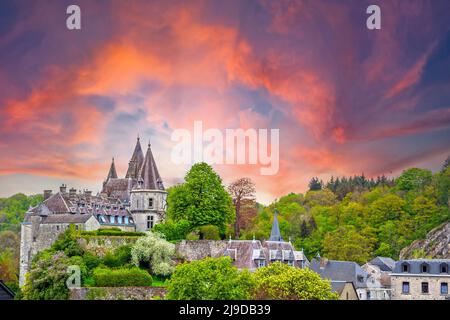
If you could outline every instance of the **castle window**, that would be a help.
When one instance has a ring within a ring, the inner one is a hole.
[[[154,225],[154,217],[152,216],[148,216],[147,219],[147,229],[152,229]]]
[[[262,260],[257,260],[258,266],[258,268],[264,267],[265,265],[265,260],[264,260],[260,259]]]
[[[59,225],[57,225],[56,228],[57,231],[59,231]]]
[[[75,226],[75,230],[79,230],[79,225],[77,223]]]
[[[428,282],[423,282],[421,283],[422,293],[429,293],[429,286]]]
[[[115,216],[110,216],[110,223],[113,224],[115,223]]]
[[[405,294],[409,294],[410,291],[410,287],[409,282],[403,282],[402,285],[402,293]]]
[[[290,260],[288,260],[287,263],[289,266],[294,266],[294,261]]]
[[[122,224],[123,223],[122,220],[122,216],[118,216],[118,224]]]
[[[129,218],[127,217],[123,218],[125,219],[125,224],[129,224]]]
[[[149,198],[149,208],[153,208],[153,201],[154,203],[153,199],[154,198]]]
[[[424,263],[421,265],[421,272],[423,273],[427,273],[429,272],[429,268],[428,264]]]
[[[448,266],[444,263],[443,262],[440,266],[440,272],[443,273],[448,273]]]
[[[448,283],[444,282],[446,283],[441,283],[440,288],[440,293],[443,295],[447,295],[448,293]]]
[[[100,215],[100,218],[101,222],[106,223],[106,220],[104,216],[102,215]]]
[[[402,265],[402,272],[409,272],[409,264],[405,263],[403,264]]]

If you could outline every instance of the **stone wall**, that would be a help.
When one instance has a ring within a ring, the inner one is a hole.
[[[212,257],[216,258],[221,256],[226,248],[227,244],[227,241],[205,240],[198,240],[194,241],[190,240],[184,240],[176,245],[176,252],[180,258],[186,261],[190,261],[199,260],[208,257]]]
[[[140,300],[163,299],[166,294],[166,287],[91,287],[89,288],[84,288],[70,289],[70,300]]]
[[[450,284],[450,276],[446,275],[438,276],[418,276],[410,275],[412,276],[402,275],[400,276],[395,275],[391,276],[392,292],[392,300],[444,300],[450,298],[450,295],[441,295],[440,291],[440,287],[441,283],[445,283]],[[403,282],[409,282],[410,292],[406,294],[402,294],[402,288]],[[422,293],[422,282],[427,282],[429,287],[429,293]]]
[[[102,258],[108,251],[113,251],[117,248],[124,245],[131,245],[135,243],[139,237],[129,236],[81,236],[78,238],[78,242],[84,249],[96,254]]]

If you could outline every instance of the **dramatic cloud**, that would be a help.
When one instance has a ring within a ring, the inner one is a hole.
[[[289,192],[304,192],[312,175],[327,179],[330,175],[367,174],[397,174],[405,167],[424,164],[435,170],[450,150],[450,77],[445,72],[450,65],[450,27],[444,14],[450,10],[449,1],[391,1],[382,3],[382,30],[370,31],[365,28],[367,1],[251,1],[130,1],[78,1],[82,11],[82,31],[68,31],[65,27],[65,8],[69,3],[54,1],[38,4],[5,1],[0,4],[0,28],[4,31],[0,37],[0,187],[0,194],[22,191],[9,189],[17,174],[28,174],[36,193],[60,180],[85,181],[89,186],[100,185],[107,172],[111,157],[115,156],[119,174],[124,175],[137,133],[145,141],[149,138],[166,185],[180,182],[189,166],[175,165],[170,161],[172,131],[177,128],[192,130],[195,119],[203,121],[204,128],[280,128],[280,170],[276,176],[261,176],[257,165],[215,165],[226,183],[241,176],[249,176],[256,182],[259,199],[266,202]]]

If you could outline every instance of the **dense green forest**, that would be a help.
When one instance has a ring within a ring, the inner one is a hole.
[[[413,168],[404,171],[397,179],[393,180],[383,177],[367,180],[363,175],[347,178],[332,179],[325,184],[314,177],[311,181],[309,191],[304,194],[292,193],[281,198],[268,206],[252,211],[253,216],[248,224],[241,231],[241,238],[250,239],[254,237],[262,239],[269,236],[274,209],[278,209],[281,234],[285,240],[291,239],[297,249],[303,248],[309,257],[319,254],[331,259],[350,260],[362,263],[377,255],[398,259],[400,250],[415,240],[423,237],[433,228],[450,219],[449,209],[450,170],[447,160],[441,171],[434,174],[429,170]]]

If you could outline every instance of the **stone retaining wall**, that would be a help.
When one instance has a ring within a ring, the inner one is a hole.
[[[142,300],[161,299],[165,297],[166,293],[166,287],[90,287],[86,288],[70,289],[70,300]]]
[[[202,259],[208,257],[212,257],[214,258],[221,257],[227,245],[227,241],[223,240],[222,241],[214,240],[184,240],[176,245],[176,251],[179,257],[187,261],[193,261]]]

